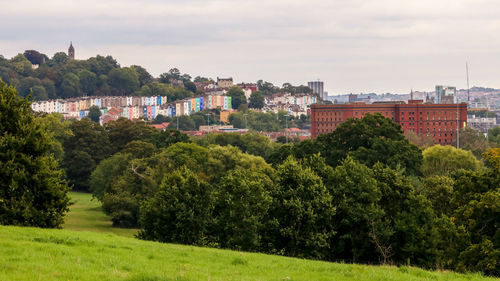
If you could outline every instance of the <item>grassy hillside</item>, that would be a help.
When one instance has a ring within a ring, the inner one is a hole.
[[[70,208],[70,212],[67,214],[63,228],[69,230],[88,231],[108,233],[129,237],[133,237],[137,233],[137,229],[128,229],[112,227],[112,224],[109,217],[102,211],[101,203],[95,199],[92,199],[92,195],[88,193],[74,192],[70,193],[71,200],[74,204]]]
[[[428,272],[420,269],[404,267],[401,268],[338,264],[289,258],[259,254],[238,252],[150,242],[109,234],[77,231],[0,226],[0,280],[151,280],[305,280],[438,280],[494,280],[471,274],[464,275],[442,272]]]

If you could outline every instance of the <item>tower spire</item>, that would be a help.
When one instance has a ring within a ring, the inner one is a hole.
[[[68,56],[70,59],[74,59],[75,57],[75,52],[74,48],[72,44],[72,41],[70,41],[70,45],[68,49]]]

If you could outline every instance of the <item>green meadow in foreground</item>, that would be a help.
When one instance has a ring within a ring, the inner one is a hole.
[[[69,213],[65,216],[65,223],[62,227],[69,230],[87,231],[107,233],[110,233],[122,236],[132,237],[137,233],[138,229],[129,229],[112,227],[112,223],[109,216],[106,215],[102,210],[102,205],[97,199],[93,199],[91,194],[78,192],[70,192],[71,202],[73,203],[70,207]]]
[[[320,280],[495,280],[474,274],[463,275],[446,272],[429,272],[418,268],[404,267],[352,265],[314,261],[252,253],[244,253],[232,251],[152,242],[105,233],[6,226],[0,226],[0,280],[167,280]]]
[[[0,280],[135,280],[139,281],[170,280],[341,280],[496,280],[475,274],[462,275],[448,272],[429,272],[421,269],[409,267],[370,266],[330,263],[259,254],[150,242],[131,238],[138,230],[113,228],[109,219],[102,211],[101,204],[89,194],[72,192],[71,197],[73,203],[62,230],[0,226]]]

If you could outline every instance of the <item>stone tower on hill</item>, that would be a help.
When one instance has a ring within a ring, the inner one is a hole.
[[[74,59],[75,57],[75,52],[74,48],[72,44],[72,42],[70,42],[70,45],[68,51],[68,56],[70,59]]]

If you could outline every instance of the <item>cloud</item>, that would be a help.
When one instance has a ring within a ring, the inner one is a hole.
[[[98,54],[111,54],[124,65],[140,64],[156,75],[175,66],[194,75],[217,76],[231,76],[247,81],[263,79],[278,83],[306,84],[308,80],[322,78],[329,93],[339,93],[368,91],[389,92],[407,92],[410,88],[428,90],[441,83],[464,86],[463,63],[469,60],[478,84],[500,87],[494,62],[499,60],[500,39],[496,35],[500,28],[500,4],[489,0],[419,0],[318,0],[314,1],[282,0],[251,1],[235,0],[202,1],[198,0],[152,1],[112,0],[64,1],[60,0],[38,1],[19,0],[3,3],[0,16],[7,25],[0,39],[0,53],[8,57],[30,48],[52,54],[67,47],[68,41],[73,40],[78,57],[84,58]]]

